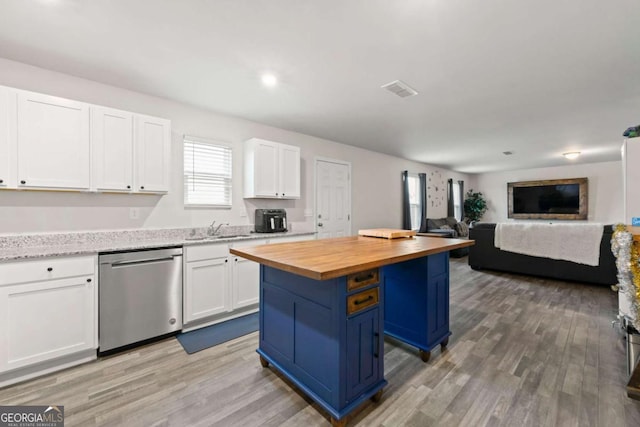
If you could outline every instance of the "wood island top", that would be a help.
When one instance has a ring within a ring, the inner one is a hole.
[[[275,243],[260,246],[230,249],[231,253],[268,266],[317,280],[326,280],[374,268],[422,257],[433,254],[473,245],[476,241],[470,240],[418,236],[410,238],[391,239],[357,236],[314,240],[285,243]]]

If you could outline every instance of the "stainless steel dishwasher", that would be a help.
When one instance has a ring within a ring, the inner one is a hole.
[[[131,344],[177,331],[182,328],[182,248],[167,248],[163,249],[100,254],[99,259],[99,352],[101,353]]]

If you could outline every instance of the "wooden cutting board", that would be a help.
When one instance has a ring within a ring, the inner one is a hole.
[[[412,237],[416,235],[416,231],[412,230],[391,229],[383,228],[377,229],[371,229],[359,230],[358,234],[362,236],[375,237],[390,239],[402,238],[407,237]]]

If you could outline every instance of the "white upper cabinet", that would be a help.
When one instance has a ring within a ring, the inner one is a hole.
[[[133,187],[133,114],[128,112],[101,107],[91,107],[91,116],[92,172],[92,187],[97,190],[132,191]]]
[[[50,188],[88,190],[90,186],[89,104],[40,94],[18,91],[18,109],[17,118],[18,122],[17,143],[18,157],[17,184],[18,188]]]
[[[15,130],[16,98],[15,92],[0,86],[0,188],[5,188],[8,186],[15,186],[15,163],[11,160],[16,158],[12,154],[15,147]]]
[[[280,184],[281,196],[284,198],[300,198],[300,148],[298,147],[287,145],[281,145],[279,154],[280,166]]]
[[[299,147],[292,146],[256,138],[253,138],[245,142],[244,149],[244,198],[276,198],[295,199],[300,198],[300,151]]]
[[[169,120],[141,115],[135,115],[136,148],[136,157],[135,162],[137,167],[136,178],[136,190],[142,192],[169,192],[170,168],[171,129]]]
[[[21,189],[94,191],[144,193],[167,193],[170,185],[171,124],[168,120],[66,99],[0,86],[0,189]]]

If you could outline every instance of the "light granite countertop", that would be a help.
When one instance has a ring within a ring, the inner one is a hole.
[[[140,230],[104,231],[64,233],[53,233],[14,235],[0,235],[0,262],[23,259],[57,256],[85,255],[106,252],[160,248],[165,247],[187,246],[218,243],[230,243],[238,241],[245,241],[267,239],[276,239],[281,237],[311,235],[316,233],[305,231],[294,231],[278,233],[255,233],[251,231],[251,226],[229,226],[224,228],[218,236],[212,237],[206,236],[207,228],[148,229]]]

